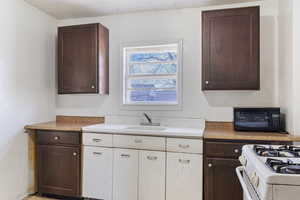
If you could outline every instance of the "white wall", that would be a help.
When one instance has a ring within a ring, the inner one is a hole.
[[[300,1],[298,0],[294,0],[293,3],[293,35],[294,33],[293,40],[293,65],[294,69],[293,74],[293,82],[294,88],[293,86],[294,96],[293,108],[294,114],[294,121],[293,119],[294,125],[294,134],[296,135],[300,135],[300,122],[299,124],[300,118],[300,103],[299,105],[300,99],[300,14],[299,10],[300,6]]]
[[[279,0],[279,10],[278,21],[279,33],[278,31],[279,51],[278,57],[279,63],[279,74],[278,78],[279,92],[279,105],[286,111],[287,115],[287,125],[288,131],[295,135],[300,135],[300,125],[299,121],[300,117],[300,75],[300,55],[299,57],[300,49],[300,12],[299,14],[300,0]]]
[[[261,91],[227,92],[201,92],[201,85],[201,10],[236,7],[249,6],[260,4],[261,3],[254,3],[240,4],[212,7],[152,12],[136,13],[102,17],[64,20],[59,22],[59,26],[78,24],[100,22],[109,28],[110,32],[110,96],[88,95],[60,95],[56,97],[57,114],[78,115],[102,115],[111,114],[138,115],[142,112],[134,111],[122,110],[120,106],[120,47],[122,43],[127,43],[161,41],[176,39],[183,39],[183,61],[183,109],[179,111],[153,111],[149,113],[158,116],[189,117],[202,117],[210,120],[223,121],[232,121],[232,106],[273,106],[275,103],[275,70],[276,22],[277,8],[273,1],[267,0],[262,4],[261,15]]]
[[[287,130],[292,133],[294,133],[294,110],[293,106],[295,101],[294,96],[294,81],[293,74],[295,74],[294,70],[293,51],[293,47],[294,43],[293,39],[293,0],[279,0],[278,9],[279,7],[278,20],[278,87],[279,91],[278,94],[278,101],[279,105],[286,114]]]
[[[1,127],[0,140],[0,198],[4,200],[20,200],[26,194],[29,180],[27,146],[27,136],[23,130],[24,125],[35,122],[46,121],[50,119],[54,119],[55,111],[55,84],[54,79],[55,53],[55,39],[56,21],[28,5],[21,0],[2,0],[0,8],[0,92],[0,123]]]

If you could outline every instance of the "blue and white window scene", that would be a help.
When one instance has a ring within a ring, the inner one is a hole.
[[[123,50],[123,91],[123,104],[132,105],[136,105],[140,104],[145,105],[178,105],[180,96],[179,90],[180,80],[179,80],[181,53],[181,43],[175,42],[177,43],[172,43],[159,45],[124,47]]]

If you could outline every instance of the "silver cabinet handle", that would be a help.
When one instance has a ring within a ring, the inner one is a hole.
[[[93,142],[97,142],[97,143],[102,141],[102,139],[93,138],[93,140],[92,138]]]
[[[239,153],[239,149],[234,149],[235,154],[236,153]]]
[[[185,145],[183,144],[179,144],[178,146],[183,149],[186,149],[190,147],[191,146],[187,144]]]
[[[59,140],[59,138],[60,137],[56,136],[55,135],[54,140]]]
[[[211,162],[210,164],[209,162],[208,167],[211,168],[212,166]]]
[[[205,81],[205,84],[208,85],[209,83],[209,81]]]
[[[130,155],[128,154],[121,154],[121,157],[126,158],[130,158]]]
[[[148,161],[149,160],[153,160],[152,161],[159,159],[158,158],[157,156],[147,156]]]
[[[91,88],[94,89],[95,89],[95,85],[92,85]]]
[[[77,156],[77,153],[75,152],[74,151],[73,156]]]
[[[93,154],[99,156],[103,154],[100,152],[93,152]]]
[[[179,162],[183,164],[189,164],[190,162],[190,160],[186,159],[179,159]]]
[[[137,143],[142,143],[142,140],[140,139],[135,139],[134,142]]]

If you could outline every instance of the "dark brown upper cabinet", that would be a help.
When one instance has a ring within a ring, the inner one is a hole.
[[[202,90],[260,90],[260,7],[247,7],[245,8],[240,8],[209,11],[202,12],[202,84]]]
[[[61,94],[98,94],[96,93],[105,94],[109,94],[109,30],[101,24],[87,24],[85,25],[81,25],[62,27],[58,27],[58,93]]]

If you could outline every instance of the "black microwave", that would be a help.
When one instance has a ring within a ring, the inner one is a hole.
[[[234,108],[234,129],[238,131],[254,131],[275,132],[284,132],[284,121],[283,116],[280,112],[280,108],[274,107],[270,107],[272,108]]]

